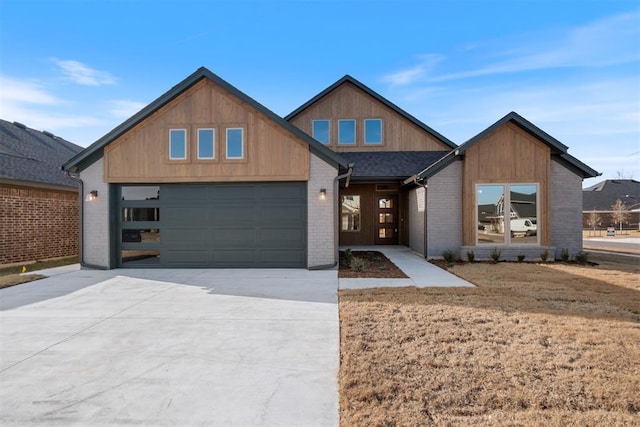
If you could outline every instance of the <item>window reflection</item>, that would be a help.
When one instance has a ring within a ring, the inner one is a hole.
[[[505,243],[504,228],[504,185],[477,185],[477,203],[478,243]]]
[[[121,250],[121,256],[122,264],[127,266],[144,265],[159,265],[160,261],[160,250]]]
[[[537,185],[510,185],[510,192],[511,217],[510,226],[511,243],[532,243],[534,244],[538,242],[537,234]]]
[[[389,208],[393,208],[393,199],[389,199],[381,198],[378,203],[379,203],[379,208],[384,208],[382,209]]]
[[[512,244],[535,244],[539,242],[538,235],[537,207],[538,203],[538,184],[516,184],[514,185],[477,185],[477,240],[479,244],[485,243],[489,244],[504,243],[508,241]],[[510,236],[507,241],[506,235]]]
[[[122,200],[155,200],[159,199],[160,195],[160,186],[122,186]]]
[[[124,222],[145,221],[151,221],[155,222],[160,220],[159,212],[159,208],[146,208],[130,207],[128,208],[122,208],[122,219]]]
[[[160,229],[122,229],[122,243],[155,243],[160,242]]]
[[[355,195],[342,196],[341,209],[341,229],[344,231],[360,231],[361,227],[360,214],[360,196]]]

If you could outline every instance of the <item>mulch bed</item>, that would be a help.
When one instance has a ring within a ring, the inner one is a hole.
[[[341,250],[338,276],[341,278],[407,278],[407,276],[392,262],[380,252],[376,251],[352,251],[353,257],[363,260],[365,265],[363,271],[356,271],[350,267],[350,262],[346,256],[344,251]]]

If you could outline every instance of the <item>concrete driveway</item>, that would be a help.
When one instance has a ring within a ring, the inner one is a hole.
[[[339,337],[336,271],[276,270],[123,270],[101,271],[82,270],[62,274],[0,291],[0,425],[213,425],[236,426],[271,425],[300,426],[334,426],[338,424],[337,374],[339,362]]]

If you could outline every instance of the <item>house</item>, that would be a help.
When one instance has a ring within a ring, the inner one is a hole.
[[[620,226],[619,221],[614,218],[613,211],[613,207],[618,199],[624,204],[627,210],[627,220],[623,221],[622,228],[629,229],[638,229],[640,225],[640,182],[632,179],[614,179],[603,181],[587,188],[583,189],[583,228],[588,229],[602,229],[607,228],[610,224],[614,224],[618,229]]]
[[[576,254],[582,247],[580,219],[582,179],[598,173],[569,155],[565,146],[513,112],[460,147],[350,76],[343,77],[283,119],[205,68],[201,68],[63,165],[82,182],[83,263],[89,267],[108,268],[134,266],[188,267],[281,267],[328,268],[336,265],[339,246],[401,244],[427,257],[440,257],[443,250],[475,251],[480,258],[498,245],[507,257],[524,252],[537,257],[542,250],[559,251],[565,248]],[[496,205],[499,200],[519,216],[535,214],[539,233],[522,239],[510,236],[509,221],[499,230],[478,230],[479,206]]]
[[[0,120],[0,265],[5,264],[23,263],[31,261],[78,255],[78,191],[77,182],[70,178],[61,169],[61,165],[71,156],[81,151],[83,148],[48,132],[31,129],[20,123]]]

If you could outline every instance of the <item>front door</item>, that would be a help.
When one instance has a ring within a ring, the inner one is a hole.
[[[375,231],[375,236],[374,240],[377,245],[398,245],[398,198],[396,194],[391,196],[378,196],[375,198],[376,202],[376,215],[375,220],[376,224]]]

